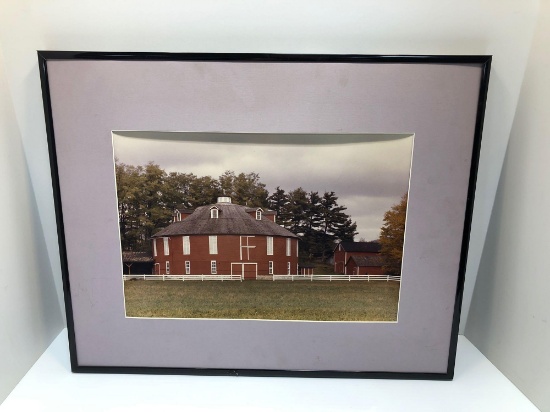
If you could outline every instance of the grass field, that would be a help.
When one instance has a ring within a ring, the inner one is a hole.
[[[198,281],[124,281],[127,317],[210,318],[247,319],[311,320],[320,321],[396,321],[399,292],[399,282],[389,282],[377,281],[373,282],[359,281],[352,282],[340,281],[333,282],[315,281],[246,281],[242,282]]]

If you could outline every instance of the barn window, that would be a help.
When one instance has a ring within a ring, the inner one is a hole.
[[[299,244],[297,240],[296,242],[296,257],[298,257],[299,253]]]
[[[190,266],[190,261],[185,261],[185,274],[189,275],[191,271]]]
[[[212,254],[218,254],[217,240],[217,236],[209,236],[209,253]]]
[[[290,275],[291,273],[291,263],[289,262],[287,262],[287,275]]]
[[[211,263],[211,274],[217,274],[217,262],[214,260],[212,260]]]
[[[166,261],[166,273],[167,275],[170,274],[170,262],[168,261]]]
[[[210,217],[213,219],[217,219],[219,215],[219,209],[215,207],[212,207],[210,210]]]
[[[273,275],[273,261],[269,261],[268,268],[268,273],[271,275]]]
[[[181,214],[179,210],[176,210],[174,216],[174,222],[181,221]]]
[[[250,249],[254,249],[256,246],[251,245],[249,241],[250,238],[254,238],[254,236],[240,236],[240,259],[243,260],[250,260]]]
[[[269,236],[267,238],[267,255],[273,255],[273,237]]]
[[[261,220],[262,216],[262,209],[257,209],[256,212],[256,220]]]
[[[169,255],[169,239],[168,237],[164,237],[163,239],[164,247],[164,255]]]
[[[185,255],[189,255],[190,253],[190,237],[188,236],[183,236],[183,254]]]
[[[156,239],[153,239],[153,254],[156,258],[157,254]]]
[[[288,238],[286,240],[286,256],[291,256],[291,240],[292,239]]]

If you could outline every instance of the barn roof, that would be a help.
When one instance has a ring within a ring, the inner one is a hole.
[[[354,252],[380,252],[381,247],[379,242],[375,241],[363,242],[357,242],[343,241],[338,245],[341,245],[344,251],[353,253]]]
[[[127,251],[123,251],[122,254],[122,258],[123,262],[153,262],[153,257],[147,252],[139,252]]]
[[[383,257],[378,255],[362,256],[352,255],[348,260],[347,264],[351,260],[353,260],[357,266],[362,267],[379,267],[384,266],[385,262]]]
[[[268,219],[263,216],[268,213],[263,212],[261,220],[257,220],[248,214],[249,211],[254,211],[258,209],[229,203],[215,203],[217,204],[198,207],[190,216],[181,221],[174,222],[160,231],[153,235],[153,237],[161,237],[179,235],[219,235],[223,234],[236,235],[260,235],[273,236],[296,237],[296,235],[284,228]],[[210,218],[210,210],[213,206],[219,209],[218,218]]]

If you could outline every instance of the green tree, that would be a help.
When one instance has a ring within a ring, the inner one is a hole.
[[[266,185],[260,181],[260,178],[259,174],[253,172],[247,173],[241,173],[237,175],[232,171],[225,171],[218,179],[221,194],[231,197],[233,203],[244,205],[251,207],[268,207],[268,198],[269,194],[267,190],[265,189]]]
[[[405,229],[405,225],[407,205],[407,193],[401,197],[400,202],[392,206],[384,215],[384,223],[381,229],[379,241],[381,245],[381,253],[385,259],[385,264],[384,269],[388,274],[401,275],[401,268]]]
[[[302,188],[300,187],[294,190],[293,190],[288,193],[288,200],[287,211],[289,218],[289,225],[288,229],[295,234],[303,238],[305,231],[305,218],[309,205],[309,200],[307,192]]]
[[[268,198],[268,208],[276,212],[276,222],[280,225],[286,228],[289,227],[289,198],[286,192],[278,186],[277,186],[275,190]]]
[[[309,259],[322,252],[322,248],[320,248],[320,244],[322,244],[322,239],[320,235],[320,230],[322,222],[322,218],[320,213],[321,209],[321,198],[318,193],[312,191],[307,194],[307,202],[303,210],[302,222],[301,224],[303,235],[301,244],[302,250]]]
[[[191,208],[190,197],[191,199],[191,189],[192,183],[198,178],[194,174],[188,173],[170,172],[165,178],[165,183],[163,189],[165,203],[168,208],[172,210],[176,208]]]
[[[357,233],[357,225],[355,221],[354,223],[350,217],[346,217],[344,221],[338,221],[335,225],[333,231],[335,239],[342,241],[354,241],[354,238]]]
[[[338,198],[332,190],[331,192],[325,192],[322,197],[320,203],[321,233],[321,243],[320,247],[323,260],[330,254],[334,246],[334,241],[353,241],[357,232],[356,230],[357,226],[355,222],[352,222],[351,217],[344,212],[347,208],[338,204]]]
[[[148,248],[150,238],[157,230],[165,226],[170,221],[173,211],[173,206],[166,201],[170,200],[166,195],[167,186],[166,181],[167,173],[153,162],[149,162],[143,169],[141,188],[140,216],[142,229],[140,243],[142,243]]]
[[[144,166],[133,166],[115,161],[115,171],[117,182],[117,189],[121,243],[123,250],[146,251],[150,249],[150,240],[151,235],[170,221],[173,209],[171,205],[166,205],[166,172],[157,165],[151,162]]]
[[[117,192],[121,243],[123,250],[134,250],[137,246],[140,235],[139,231],[140,221],[140,206],[140,192],[141,178],[142,168],[127,165],[117,161],[115,164],[115,172],[117,183]]]
[[[237,203],[252,207],[263,207],[267,208],[268,204],[267,200],[269,193],[265,188],[265,184],[261,183],[259,174],[252,172],[247,174],[241,173],[236,176],[234,183],[234,190]]]
[[[277,190],[270,198],[271,204],[280,205],[280,209],[288,216],[286,227],[300,238],[300,253],[309,259],[316,258],[326,259],[330,254],[334,246],[334,242],[338,240],[342,241],[353,240],[356,233],[356,223],[352,222],[351,217],[345,213],[346,207],[338,205],[338,198],[334,192],[325,192],[322,197],[316,192],[307,192],[301,187],[289,192],[284,202],[283,197],[284,191]]]
[[[210,176],[204,176],[200,177],[197,177],[190,182],[188,202],[191,208],[195,208],[201,206],[211,204],[216,202],[217,198],[221,193],[218,180],[213,178]]]
[[[232,198],[232,200],[235,195],[234,188],[234,182],[236,177],[234,171],[227,170],[223,174],[219,176],[218,180],[221,192],[223,196],[228,196]]]

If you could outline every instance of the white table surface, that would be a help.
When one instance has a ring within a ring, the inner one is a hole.
[[[72,374],[70,370],[66,329],[64,330],[25,376],[0,407],[0,412],[17,411],[109,411],[124,412],[237,410],[242,411],[410,411],[443,411],[447,412],[458,411],[539,411],[536,407],[463,336],[459,336],[455,378],[453,382],[343,379],[179,376],[91,374]]]

